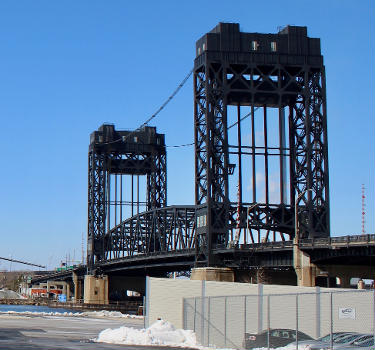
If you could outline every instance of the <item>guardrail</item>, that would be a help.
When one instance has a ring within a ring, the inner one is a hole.
[[[313,247],[311,248],[320,247],[325,247],[332,246],[330,247],[341,246],[347,246],[370,245],[375,245],[375,234],[368,234],[366,235],[355,235],[338,237],[318,238],[308,239],[304,239],[299,242],[299,246],[302,248],[306,248]]]

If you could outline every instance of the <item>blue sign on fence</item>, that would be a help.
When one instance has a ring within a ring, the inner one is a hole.
[[[67,301],[66,294],[62,294],[58,296],[58,301],[61,302],[66,302]]]

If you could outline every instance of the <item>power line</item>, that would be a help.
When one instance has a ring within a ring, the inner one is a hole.
[[[192,143],[177,145],[171,145],[165,147],[173,148],[177,148],[190,146],[194,145],[194,142]]]
[[[251,116],[252,112],[249,112],[249,113],[245,115],[245,116],[240,119],[240,122],[244,120],[250,116]],[[238,121],[234,123],[228,127],[228,130],[232,128],[233,127],[238,124]],[[258,107],[254,109],[254,112],[258,110],[261,107]]]
[[[194,70],[195,69],[191,69],[189,72],[178,86],[168,98],[159,108],[156,112],[152,115],[142,124],[136,129],[127,135],[123,138],[121,139],[124,141],[128,138],[133,135],[137,132],[141,130],[141,129],[149,124],[151,120],[153,120],[166,106],[176,95],[179,91],[185,84],[192,74]]]
[[[137,128],[125,136],[116,140],[104,143],[102,144],[109,144],[116,143],[122,141],[124,142],[128,138],[132,136],[150,123],[150,121],[154,119],[166,106],[176,95],[179,91],[185,84],[192,74],[194,70],[192,68],[182,81],[168,98],[158,109],[155,113],[150,116],[146,121]],[[175,146],[171,146],[169,147],[173,147]]]
[[[150,116],[146,121],[133,131],[128,134],[122,138],[112,141],[106,143],[104,144],[109,144],[116,143],[122,141],[126,141],[126,139],[130,137],[147,125],[161,112],[176,95],[179,91],[185,84],[192,74],[194,70],[194,68],[189,71],[189,72],[182,81],[168,98],[158,109],[155,113]],[[171,148],[179,148],[188,147],[194,145],[194,142],[185,144],[165,146]],[[241,122],[251,116],[252,112],[248,113],[239,120]],[[238,120],[236,122],[229,126],[228,129],[229,130],[238,124]],[[258,107],[253,110],[256,111],[261,107]]]
[[[138,128],[134,131],[138,131],[145,126],[161,112],[164,108],[175,96],[184,85],[187,81],[193,72],[193,70],[192,68],[188,74],[187,74],[183,80],[178,86],[175,90],[168,98],[159,108],[159,109]]]
[[[14,262],[27,265],[34,266],[38,267],[45,268],[45,266],[40,265],[27,262],[13,259],[8,258],[0,257],[0,260],[4,260],[12,262]]]
[[[174,148],[178,148],[190,146],[194,145],[194,141],[193,143],[190,143],[178,145],[167,146],[167,147]],[[252,112],[250,112],[244,116],[240,119],[240,123],[241,122],[246,119],[250,116],[251,116]],[[238,121],[237,121],[231,125],[226,129],[229,130],[238,124]],[[258,107],[254,109],[254,112],[258,110],[261,107]]]

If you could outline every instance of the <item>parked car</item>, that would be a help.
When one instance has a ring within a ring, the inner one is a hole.
[[[298,343],[299,347],[304,348],[309,348],[313,347],[315,348],[320,347],[318,348],[324,347],[331,342],[331,334],[328,334],[315,340],[314,339],[310,340],[304,340],[300,341],[299,339]],[[348,332],[333,332],[332,335],[333,342],[337,339],[342,338],[340,337],[346,336],[352,334],[356,334],[358,333]],[[289,345],[297,345],[295,341]]]
[[[296,339],[296,331],[291,329],[271,329],[269,335],[269,348],[275,348],[285,346],[295,341]],[[245,333],[243,343],[243,347],[246,349],[258,348],[263,347],[267,347],[268,343],[268,329],[257,334]],[[302,332],[298,331],[298,340],[312,340],[312,337]]]
[[[350,334],[341,336],[335,339],[333,343],[333,349],[338,349],[345,348],[348,346],[352,345],[355,341],[360,339],[366,335],[362,334],[354,333],[355,334]],[[331,344],[327,343],[323,346],[312,346],[311,345],[310,350],[325,350],[330,348],[330,345]]]
[[[348,350],[355,350],[353,349],[360,350],[373,350],[374,348],[374,336],[369,334],[370,335],[364,335],[351,343],[351,344],[344,347],[343,348],[343,349]]]

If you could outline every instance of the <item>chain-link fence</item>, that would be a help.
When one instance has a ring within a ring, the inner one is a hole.
[[[306,349],[307,345],[311,350],[326,349],[338,349],[349,345],[353,348],[369,350],[374,341],[375,297],[375,291],[342,291],[328,292],[320,291],[315,293],[227,296],[221,296],[185,298],[183,304],[184,328],[194,330],[200,343],[207,346],[212,345],[219,347],[242,349],[268,348],[276,348],[283,347],[288,345],[288,349]],[[369,348],[363,346],[368,344]]]

